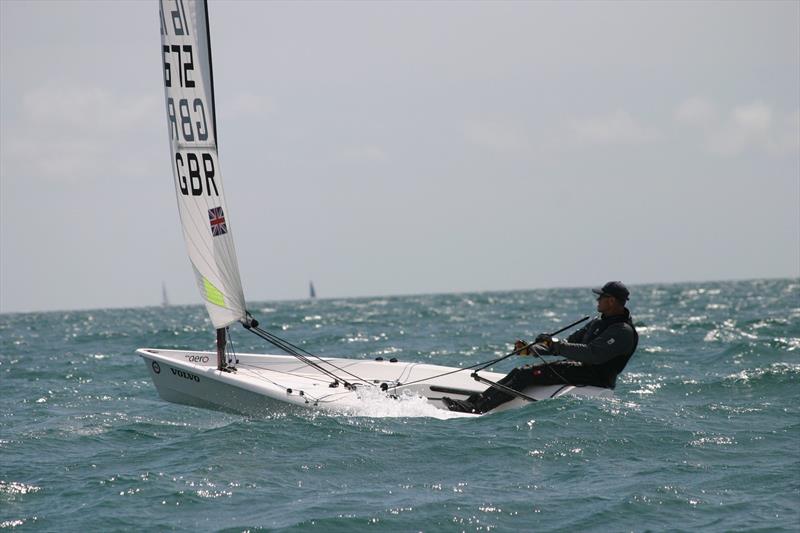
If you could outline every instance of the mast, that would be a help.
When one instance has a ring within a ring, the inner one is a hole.
[[[225,353],[226,343],[226,332],[225,328],[220,328],[216,330],[217,365],[217,369],[220,371],[226,371],[227,366]]]
[[[208,52],[208,71],[210,84],[211,114],[215,143],[218,150],[218,141],[216,115],[215,90],[214,87],[213,66],[213,62],[211,59],[211,47],[210,26],[208,12],[208,0],[203,0],[206,32],[206,37]]]

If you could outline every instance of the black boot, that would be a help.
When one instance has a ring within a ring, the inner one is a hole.
[[[474,405],[468,401],[462,400],[455,400],[448,397],[442,397],[442,401],[445,405],[450,411],[458,412],[471,413],[477,413]]]

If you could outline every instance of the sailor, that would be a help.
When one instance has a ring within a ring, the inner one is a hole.
[[[545,334],[539,334],[529,348],[524,340],[515,341],[515,350],[521,355],[558,355],[568,360],[537,365],[527,365],[513,370],[498,383],[519,392],[532,385],[587,385],[614,389],[618,377],[637,348],[638,336],[626,305],[630,292],[621,281],[610,281],[599,289],[592,289],[597,296],[597,311],[601,314],[563,341]],[[514,398],[514,396],[497,388],[491,387],[481,393],[474,394],[465,400],[455,400],[446,397],[441,399],[451,411],[484,413]]]

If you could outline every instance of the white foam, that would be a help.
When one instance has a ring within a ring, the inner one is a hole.
[[[446,410],[438,408],[431,404],[423,397],[414,394],[409,391],[404,391],[395,397],[391,397],[384,392],[373,388],[366,388],[359,391],[359,397],[357,402],[337,411],[348,416],[375,418],[405,418],[426,417],[444,420],[454,418],[473,417],[474,415]]]

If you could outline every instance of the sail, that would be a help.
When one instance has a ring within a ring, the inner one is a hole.
[[[199,288],[214,327],[218,329],[245,318],[245,304],[232,233],[230,214],[225,201],[218,158],[212,65],[206,1],[200,0],[160,0],[160,20],[167,121],[171,151],[172,168],[183,235]]]

